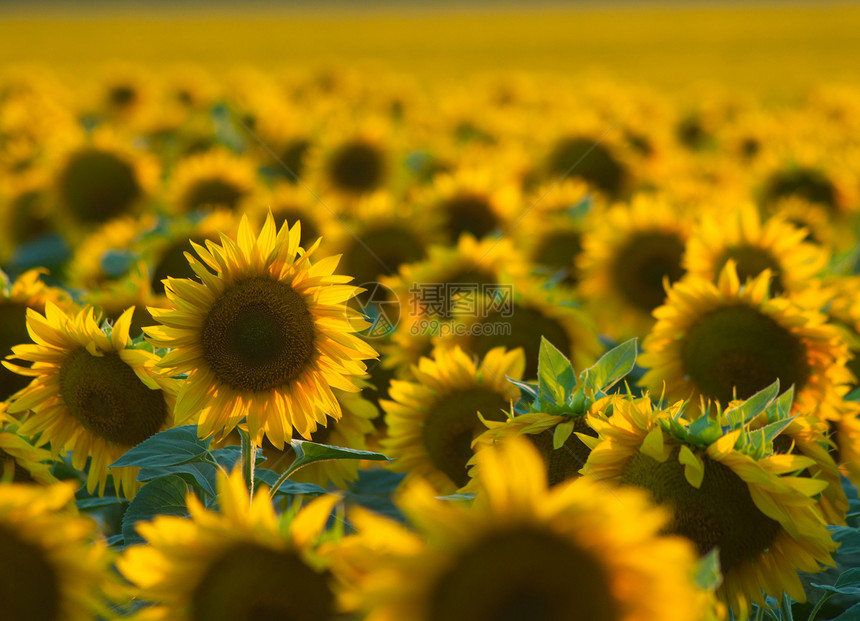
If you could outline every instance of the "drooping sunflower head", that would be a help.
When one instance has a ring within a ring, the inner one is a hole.
[[[26,319],[27,309],[31,308],[44,313],[46,301],[50,301],[68,310],[74,306],[70,295],[60,288],[48,286],[41,278],[45,271],[35,268],[22,274],[11,283],[0,269],[0,356],[5,357],[11,354],[13,346],[28,342],[30,338],[27,330]],[[29,380],[3,367],[0,371],[0,400],[5,401],[13,394],[26,386]]]
[[[496,348],[487,353],[479,365],[459,348],[435,349],[432,358],[422,358],[417,367],[413,368],[414,381],[392,380],[389,389],[390,400],[381,400],[389,435],[382,443],[387,455],[395,459],[391,466],[394,470],[409,473],[407,478],[424,477],[442,493],[454,491],[468,483],[467,463],[472,455],[472,441],[483,429],[478,413],[488,420],[504,420],[506,411],[518,396],[518,389],[505,378],[521,379],[525,360],[521,349],[507,351],[503,348]]]
[[[108,594],[117,588],[110,567],[112,558],[95,522],[85,517],[79,517],[74,506],[75,485],[71,483],[58,483],[46,487],[23,484],[0,484],[0,552],[7,561],[0,569],[0,600],[3,604],[3,618],[14,620],[47,621],[57,619],[79,620],[111,616]]]
[[[164,289],[172,308],[149,310],[161,325],[145,328],[150,341],[158,346],[172,349],[158,365],[170,374],[188,373],[177,402],[176,417],[180,423],[199,416],[198,429],[201,437],[224,437],[244,419],[257,445],[265,435],[278,449],[291,438],[293,427],[305,439],[329,416],[338,420],[341,411],[331,387],[357,392],[353,379],[366,373],[363,360],[376,357],[376,352],[353,333],[369,327],[364,318],[344,304],[357,293],[357,288],[344,284],[352,278],[333,274],[338,256],[311,262],[316,245],[305,251],[299,247],[300,223],[276,229],[270,213],[258,236],[253,233],[246,215],[241,220],[235,240],[222,233],[220,244],[208,240],[205,247],[193,243],[198,259],[185,254],[199,280],[168,278]]]
[[[257,188],[256,170],[252,161],[246,157],[234,154],[224,149],[215,149],[188,156],[178,163],[172,176],[170,193],[172,210],[177,213],[186,214],[196,211],[216,207],[237,208],[243,200],[249,198]]]
[[[172,424],[172,413],[178,382],[159,375],[153,369],[159,357],[134,343],[128,337],[134,308],[127,309],[113,325],[108,336],[98,324],[91,306],[70,316],[48,301],[44,316],[32,309],[27,310],[27,328],[35,343],[15,346],[12,357],[33,363],[29,368],[5,362],[6,368],[31,378],[30,384],[15,394],[9,407],[10,414],[31,411],[18,430],[24,436],[39,436],[39,445],[50,443],[54,456],[64,451],[72,453],[72,465],[83,472],[90,458],[86,488],[91,493],[97,488],[103,493],[110,465],[132,447]],[[118,468],[112,472],[118,492],[132,498],[139,485],[136,481],[137,468]]]
[[[805,242],[807,230],[793,226],[779,216],[774,216],[762,221],[758,208],[750,203],[746,203],[727,213],[721,208],[706,213],[690,235],[683,261],[683,265],[690,276],[700,277],[714,281],[729,260],[734,260],[740,282],[759,275],[763,270],[769,269],[773,280],[770,284],[771,294],[776,295],[793,292],[806,286],[809,280],[819,275],[828,262],[828,254],[819,246]]]
[[[266,489],[260,489],[251,499],[240,468],[230,474],[217,473],[219,511],[207,510],[192,492],[186,500],[190,517],[158,516],[151,522],[138,524],[137,529],[148,543],[127,548],[117,564],[118,569],[136,588],[138,596],[169,613],[171,618],[184,621],[232,621],[238,619],[294,619],[302,621],[334,619],[340,609],[328,567],[331,561],[317,546],[337,496],[324,496],[303,507],[290,518],[277,515]]]
[[[667,303],[654,312],[658,322],[645,340],[639,363],[648,370],[640,382],[656,395],[664,391],[669,399],[692,398],[695,402],[700,396],[726,404],[736,398],[745,399],[777,380],[784,386],[794,386],[796,411],[811,412],[824,419],[838,419],[842,397],[847,391],[851,376],[845,365],[849,357],[848,347],[835,327],[827,323],[824,314],[802,308],[787,298],[771,298],[768,289],[770,274],[768,270],[742,285],[731,259],[721,271],[717,284],[699,278],[677,283],[669,290]]]
[[[703,620],[707,600],[692,582],[696,558],[690,545],[678,537],[658,536],[667,514],[649,504],[645,496],[636,490],[611,489],[587,480],[569,481],[547,490],[545,469],[534,448],[522,439],[512,438],[477,454],[480,487],[472,506],[434,498],[435,489],[417,480],[399,496],[400,504],[417,533],[359,509],[350,514],[359,534],[344,540],[341,550],[347,567],[354,567],[354,600],[370,621],[407,618],[415,621],[525,619],[545,621],[582,618],[597,621],[630,621],[634,619]]]
[[[643,488],[672,514],[667,531],[688,538],[702,555],[718,547],[723,579],[718,595],[741,618],[746,618],[752,601],[764,606],[764,594],[780,598],[785,591],[797,601],[805,601],[805,593],[796,570],[814,573],[833,563],[831,554],[835,547],[814,498],[829,486],[827,481],[795,474],[816,464],[815,460],[802,455],[774,453],[774,438],[791,423],[791,391],[776,400],[779,383],[745,403],[735,403],[724,412],[687,413],[683,402],[662,410],[647,398],[616,401],[611,416],[589,420],[599,437],[582,472],[598,480]],[[750,420],[767,408],[773,410],[773,423],[764,428],[751,429]]]
[[[662,198],[640,194],[629,204],[618,204],[606,210],[592,211],[587,219],[582,252],[579,256],[578,266],[581,276],[578,291],[584,301],[600,311],[594,315],[605,318],[599,327],[607,333],[617,338],[641,335],[653,325],[652,311],[663,303],[666,295],[664,281],[675,282],[684,274],[682,259],[690,225],[678,209]]]

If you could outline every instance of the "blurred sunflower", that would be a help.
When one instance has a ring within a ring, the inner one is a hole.
[[[519,438],[506,441],[477,455],[480,488],[472,505],[433,498],[436,490],[418,479],[399,496],[399,503],[418,533],[361,509],[354,509],[349,517],[359,533],[342,541],[336,566],[348,587],[345,601],[366,613],[368,621],[427,620],[473,621],[512,619],[556,620],[578,618],[594,621],[691,621],[705,618],[707,596],[694,586],[695,557],[691,546],[679,537],[660,537],[658,531],[666,521],[666,513],[649,505],[644,494],[632,489],[606,489],[588,480],[569,481],[547,490],[543,464],[533,448]]]
[[[192,492],[186,498],[190,518],[160,515],[151,522],[139,522],[136,528],[148,543],[127,547],[117,564],[118,569],[136,588],[139,598],[153,602],[169,619],[224,621],[239,619],[289,619],[312,621],[337,618],[339,605],[327,567],[329,560],[316,549],[320,539],[333,536],[323,531],[337,496],[322,496],[289,516],[277,516],[266,489],[261,489],[251,499],[240,468],[230,474],[217,473],[219,512],[207,510]]]
[[[519,389],[506,378],[521,379],[525,362],[522,350],[507,351],[500,347],[489,351],[479,365],[459,348],[449,350],[435,349],[432,358],[423,358],[412,370],[415,381],[392,380],[389,389],[390,400],[381,400],[389,435],[382,443],[385,454],[395,460],[390,466],[394,471],[407,473],[407,479],[424,478],[440,493],[451,493],[468,483],[467,463],[472,455],[471,442],[483,429],[478,414],[489,420],[504,421],[505,413],[519,397]]]
[[[837,219],[832,217],[826,206],[817,203],[813,203],[799,196],[792,195],[778,200],[766,206],[765,213],[777,215],[787,222],[807,231],[806,242],[819,245],[827,252],[835,253],[852,248],[856,242],[856,236],[851,226],[846,226]]]
[[[4,483],[37,483],[44,486],[50,485],[58,481],[50,472],[50,466],[47,462],[51,461],[51,456],[49,451],[35,447],[17,433],[19,421],[7,414],[8,402],[0,402],[0,479]]]
[[[299,247],[300,224],[276,229],[270,213],[258,236],[253,234],[246,215],[241,219],[236,240],[221,233],[221,244],[207,241],[207,248],[193,244],[199,259],[186,255],[199,280],[168,278],[164,289],[172,308],[149,310],[160,325],[144,329],[151,343],[171,350],[158,365],[170,374],[189,373],[178,396],[175,417],[181,424],[199,415],[199,436],[223,438],[245,418],[252,440],[259,446],[265,436],[279,449],[292,437],[293,427],[303,437],[308,439],[327,415],[339,420],[342,411],[331,387],[357,393],[353,377],[365,374],[364,360],[376,357],[376,352],[353,333],[368,327],[366,321],[344,304],[357,293],[357,288],[344,284],[352,278],[333,274],[339,258],[332,256],[314,263],[310,260],[317,244],[305,251]]]
[[[255,166],[249,158],[234,154],[223,148],[217,147],[204,152],[187,156],[178,162],[171,177],[169,194],[171,211],[180,214],[187,214],[200,210],[221,207],[236,209],[242,201],[252,196],[257,188],[257,176]]]
[[[836,328],[827,323],[824,314],[802,308],[786,298],[771,298],[768,289],[770,271],[766,270],[741,286],[733,260],[729,260],[720,273],[717,284],[700,278],[677,283],[669,290],[667,304],[654,311],[658,322],[645,340],[638,363],[648,370],[639,382],[655,394],[665,393],[668,399],[691,399],[695,403],[700,396],[726,404],[735,399],[745,399],[779,379],[781,386],[794,386],[796,411],[814,415],[824,419],[837,420],[841,417],[842,397],[848,390],[851,374],[845,367],[849,354],[847,345]]]
[[[577,264],[581,277],[577,290],[588,307],[593,308],[601,330],[617,339],[641,335],[647,332],[653,324],[652,311],[663,303],[666,295],[664,281],[675,282],[684,274],[682,259],[690,227],[687,219],[665,199],[655,196],[639,194],[629,204],[617,204],[605,210],[593,210],[586,219],[586,230],[582,241],[583,249]]]
[[[148,197],[154,192],[159,180],[159,164],[154,156],[133,146],[117,134],[109,130],[99,128],[86,138],[67,136],[65,145],[59,146],[52,169],[56,171],[53,183],[53,192],[58,220],[61,227],[70,227],[74,230],[85,229],[123,215],[134,215],[142,209]]]
[[[793,226],[777,215],[762,221],[758,208],[750,203],[745,203],[727,212],[719,207],[704,213],[690,235],[682,263],[689,276],[714,281],[729,259],[734,260],[740,282],[758,276],[765,268],[771,271],[770,291],[774,296],[792,293],[808,285],[809,280],[819,275],[827,265],[829,258],[828,253],[819,246],[804,242],[808,231]]]
[[[30,340],[26,324],[27,309],[31,308],[39,312],[45,312],[46,301],[50,301],[67,310],[73,307],[72,297],[65,291],[56,287],[50,287],[40,279],[46,271],[39,269],[32,269],[17,277],[14,282],[10,282],[5,273],[0,269],[0,356],[5,357],[11,353],[12,347]],[[28,384],[29,380],[3,367],[0,371],[0,401],[5,401],[13,394]]]
[[[127,63],[114,63],[104,67],[92,86],[92,112],[115,123],[133,123],[147,114],[149,107],[155,105],[157,98],[157,84],[153,75],[144,66]]]
[[[172,413],[179,382],[159,375],[153,369],[159,357],[132,344],[128,335],[133,309],[129,309],[113,324],[109,337],[101,330],[90,307],[70,316],[48,301],[44,316],[31,309],[27,311],[27,328],[35,343],[14,346],[12,358],[33,362],[29,368],[3,361],[7,368],[32,379],[30,384],[12,396],[9,413],[31,412],[21,423],[19,433],[26,436],[38,436],[37,445],[49,443],[54,457],[64,451],[71,452],[73,466],[83,472],[90,458],[86,488],[91,495],[97,487],[103,494],[110,465],[131,448],[158,432],[172,426]],[[139,468],[126,467],[111,470],[118,493],[132,499],[140,484],[135,480]]]
[[[611,417],[590,417],[589,424],[599,433],[582,473],[601,481],[648,489],[655,501],[667,507],[672,515],[667,531],[690,538],[702,556],[717,547],[724,579],[717,593],[739,618],[747,618],[751,601],[765,607],[765,594],[781,599],[784,591],[800,603],[807,599],[796,570],[814,573],[834,564],[830,554],[836,547],[813,498],[829,486],[827,481],[799,476],[795,473],[815,464],[814,460],[801,455],[775,454],[768,440],[754,442],[747,420],[727,427],[725,421],[737,418],[728,410],[715,416],[706,411],[688,423],[681,402],[662,411],[647,397],[614,401]],[[774,437],[790,419],[786,407],[768,433]],[[740,413],[743,404],[733,404]]]
[[[462,234],[466,233],[478,239],[483,238],[496,231],[505,232],[517,209],[521,206],[522,198],[518,185],[510,180],[508,175],[499,174],[496,168],[485,167],[461,168],[450,174],[440,174],[435,177],[432,186],[414,200],[440,221],[449,243],[456,243]]]
[[[75,486],[71,483],[58,483],[47,487],[19,484],[0,484],[0,553],[7,562],[0,569],[0,601],[3,605],[3,619],[45,621],[60,619],[71,621],[88,621],[95,618],[112,618],[107,598],[117,590],[116,579],[112,578],[110,552],[94,521],[76,515],[74,504]]]
[[[522,277],[504,284],[510,285],[511,296],[508,300],[493,299],[484,309],[478,308],[472,317],[455,317],[455,327],[450,337],[443,334],[436,338],[435,344],[447,347],[458,345],[467,352],[482,356],[495,347],[523,348],[526,362],[524,376],[527,380],[537,378],[539,350],[543,336],[565,355],[571,358],[576,368],[584,369],[592,365],[604,349],[599,340],[594,319],[558,288],[547,288],[534,279]]]
[[[34,240],[54,230],[54,225],[51,216],[51,208],[49,196],[49,180],[46,171],[38,170],[26,174],[7,177],[0,175],[0,264],[6,264],[18,246]]]

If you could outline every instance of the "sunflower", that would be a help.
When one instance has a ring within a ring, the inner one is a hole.
[[[485,167],[461,168],[452,173],[436,175],[432,185],[422,195],[415,198],[415,202],[423,207],[441,221],[449,243],[456,243],[462,234],[467,233],[480,240],[495,231],[507,232],[507,228],[521,204],[522,199],[519,187],[506,176],[499,174],[496,168]]]
[[[525,362],[522,349],[507,351],[501,347],[490,350],[479,365],[459,348],[449,350],[435,349],[432,358],[422,358],[417,366],[411,369],[416,381],[392,380],[389,389],[390,400],[381,400],[389,435],[382,442],[385,454],[395,460],[390,467],[395,471],[408,473],[407,478],[425,477],[440,493],[450,493],[468,483],[467,463],[472,453],[471,442],[483,430],[478,414],[489,420],[504,420],[504,413],[519,396],[519,390],[506,378],[521,379]]]
[[[757,443],[746,419],[741,418],[743,403],[715,415],[707,411],[686,421],[684,405],[680,402],[662,411],[647,397],[614,401],[611,417],[591,417],[588,424],[599,433],[599,440],[594,442],[583,473],[602,482],[630,485],[649,490],[655,500],[673,513],[667,532],[688,537],[704,555],[717,546],[724,580],[717,593],[741,619],[746,619],[752,602],[765,607],[765,594],[781,599],[784,591],[796,601],[805,602],[805,593],[796,570],[814,573],[834,564],[830,554],[836,547],[813,498],[829,486],[827,481],[791,475],[815,464],[815,460],[800,455],[775,453],[763,434]],[[775,419],[777,430],[771,429],[771,436],[791,418],[786,409]],[[738,420],[740,424],[726,425],[730,420]]]
[[[117,589],[117,584],[110,571],[111,555],[94,522],[88,518],[78,516],[74,507],[75,486],[71,483],[57,483],[47,487],[22,484],[0,484],[0,553],[6,561],[0,570],[0,601],[3,605],[3,618],[14,620],[50,620],[87,621],[94,618],[112,618],[106,598]]]
[[[159,166],[155,157],[134,146],[124,138],[111,131],[99,128],[87,138],[67,138],[68,144],[57,147],[56,163],[51,168],[56,171],[53,183],[53,192],[57,207],[56,213],[61,226],[70,228],[74,231],[91,227],[123,215],[134,215],[142,209],[147,199],[154,191],[159,181]]]
[[[266,489],[260,489],[251,500],[240,468],[230,474],[217,473],[219,512],[207,510],[192,492],[186,500],[190,518],[162,515],[149,522],[138,523],[137,530],[148,543],[127,548],[117,563],[118,570],[136,587],[139,598],[153,602],[169,619],[227,621],[254,618],[310,620],[336,619],[339,605],[327,567],[329,560],[317,547],[324,530],[329,514],[337,500],[337,496],[324,496],[315,500],[289,518],[277,516]]]
[[[257,238],[243,215],[236,240],[221,233],[221,245],[208,241],[207,248],[192,244],[201,260],[186,255],[200,281],[168,278],[164,289],[172,309],[149,309],[160,325],[144,329],[153,344],[172,349],[158,365],[170,374],[188,373],[178,398],[175,415],[179,425],[199,415],[199,436],[223,438],[245,418],[253,441],[259,446],[265,435],[279,450],[292,436],[292,427],[307,440],[328,415],[337,420],[342,411],[331,387],[354,393],[358,390],[351,378],[365,374],[364,360],[376,357],[376,352],[353,333],[368,327],[367,322],[344,304],[358,292],[356,288],[345,284],[351,277],[333,275],[339,257],[329,257],[312,264],[311,257],[317,244],[305,251],[299,248],[300,224],[276,230],[271,213]]]
[[[46,271],[39,269],[32,269],[18,276],[14,282],[10,282],[5,273],[0,270],[0,356],[4,357],[10,354],[13,346],[30,341],[26,325],[27,308],[32,308],[39,312],[44,312],[46,302],[50,301],[65,309],[73,308],[73,301],[67,292],[57,287],[51,287],[41,280]],[[0,401],[5,401],[14,393],[28,384],[29,380],[3,367],[0,371]]]
[[[762,221],[757,207],[750,203],[745,203],[727,213],[718,208],[705,214],[691,233],[682,262],[689,276],[715,281],[718,275],[729,259],[734,260],[740,282],[759,275],[765,269],[769,269],[772,277],[770,288],[773,295],[789,294],[808,285],[809,280],[819,275],[827,265],[829,258],[828,253],[819,246],[805,242],[807,230],[793,226],[777,215]]]
[[[156,84],[152,75],[142,66],[125,63],[115,63],[104,67],[93,88],[93,107],[95,113],[115,122],[132,123],[138,120],[147,113],[149,108],[155,105],[156,97]]]
[[[533,279],[522,277],[508,283],[512,292],[510,300],[486,307],[468,318],[456,317],[451,338],[443,334],[436,337],[435,344],[446,346],[458,345],[468,352],[483,356],[492,348],[502,346],[509,348],[521,347],[525,353],[526,363],[524,376],[528,379],[536,378],[541,337],[545,337],[563,353],[571,358],[576,368],[584,369],[591,366],[603,351],[592,317],[581,309],[559,288],[548,288]]]
[[[856,237],[852,227],[844,226],[838,219],[834,219],[826,206],[817,203],[813,203],[799,196],[792,195],[778,200],[767,206],[766,213],[777,215],[787,222],[807,231],[806,242],[819,245],[827,251],[834,253],[847,250],[853,247],[856,242]]]
[[[170,187],[170,200],[171,210],[175,213],[186,214],[199,210],[215,207],[237,208],[242,201],[252,196],[257,188],[257,178],[255,166],[250,159],[230,152],[223,148],[215,148],[208,151],[188,156],[178,162],[172,176]]]
[[[50,208],[48,175],[40,170],[26,174],[9,177],[0,176],[0,263],[5,264],[19,245],[36,240],[41,236],[53,231]]]
[[[677,283],[669,290],[667,304],[656,310],[657,324],[645,340],[638,363],[648,370],[639,382],[657,395],[664,391],[667,398],[698,400],[699,396],[725,404],[736,398],[745,399],[779,379],[782,386],[794,386],[796,411],[815,415],[824,419],[837,420],[841,417],[842,397],[848,390],[852,374],[844,367],[849,357],[848,347],[835,327],[827,323],[824,314],[802,308],[787,298],[771,298],[768,291],[770,273],[768,269],[741,286],[733,260],[729,260],[720,273],[717,284],[700,278]]]
[[[7,414],[8,403],[0,401],[0,479],[4,483],[36,483],[46,486],[58,481],[50,472],[50,466],[46,463],[52,459],[49,451],[35,447],[17,433],[19,421]]]
[[[689,224],[679,211],[664,198],[639,194],[629,204],[617,204],[606,210],[592,211],[586,221],[586,231],[582,239],[583,249],[577,264],[581,277],[577,290],[588,306],[593,309],[601,329],[616,339],[644,334],[653,324],[652,311],[663,303],[665,296],[664,281],[675,282],[683,275],[682,259],[689,230]]]
[[[318,201],[306,188],[294,186],[281,181],[275,183],[272,189],[262,194],[258,201],[246,201],[245,210],[252,222],[263,222],[270,210],[278,228],[286,223],[290,225],[301,220],[301,233],[300,246],[304,248],[310,247],[319,237],[324,236],[325,244],[329,246],[328,232],[334,229],[335,214],[320,205]],[[360,279],[355,282],[365,282]]]
[[[83,472],[90,458],[86,489],[92,494],[97,486],[100,494],[104,492],[109,467],[129,449],[158,432],[170,427],[178,382],[158,375],[153,368],[159,357],[131,342],[128,335],[133,309],[128,309],[113,325],[108,337],[97,324],[91,306],[70,316],[48,301],[43,315],[31,309],[27,310],[27,329],[36,343],[14,346],[12,358],[33,362],[30,368],[4,362],[9,369],[32,378],[30,384],[12,396],[9,412],[14,414],[32,410],[19,427],[20,435],[38,436],[37,446],[50,442],[54,457],[64,451],[72,452],[72,465]],[[139,486],[136,480],[138,468],[126,467],[112,470],[117,493],[132,498]]]
[[[343,540],[335,567],[347,586],[345,600],[366,613],[368,621],[530,619],[541,620],[580,619],[626,621],[640,620],[683,621],[705,619],[707,595],[694,586],[695,558],[692,547],[681,538],[658,536],[667,514],[649,504],[644,494],[635,489],[608,489],[588,480],[569,481],[547,490],[545,469],[535,450],[521,439],[513,438],[498,446],[480,452],[477,457],[480,488],[472,505],[433,498],[435,490],[425,482],[417,479],[399,496],[399,503],[418,533],[357,507],[349,516],[358,533]]]

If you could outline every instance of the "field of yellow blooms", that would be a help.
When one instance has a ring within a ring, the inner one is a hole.
[[[856,621],[860,616],[860,88],[847,74],[859,55],[860,8],[752,8],[733,14],[708,7],[680,13],[626,10],[458,16],[221,18],[158,17],[139,23],[121,15],[54,19],[11,15],[0,21],[0,561],[0,620],[83,620],[654,621]],[[746,40],[747,62],[708,61],[709,45],[728,49]],[[628,44],[589,55],[580,75],[564,71],[580,52],[616,40]],[[290,39],[296,59],[271,42],[278,33]],[[703,81],[679,90],[671,80],[694,74]],[[508,45],[516,29],[531,32],[520,47]],[[575,24],[581,36],[559,52]],[[216,43],[232,27],[228,47]]]

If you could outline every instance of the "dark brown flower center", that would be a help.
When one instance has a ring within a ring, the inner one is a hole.
[[[26,314],[27,306],[22,303],[5,300],[0,300],[0,356],[4,357],[11,354],[11,347],[18,345],[32,342],[26,327]],[[0,400],[5,400],[19,390],[27,386],[32,378],[28,376],[20,375],[0,365]]]
[[[476,194],[465,193],[453,197],[441,203],[439,207],[443,213],[446,221],[445,225],[451,241],[456,242],[462,233],[469,233],[479,239],[490,233],[499,226],[500,220],[494,211],[487,197]]]
[[[785,290],[780,273],[780,265],[769,251],[763,248],[752,246],[735,246],[726,249],[714,265],[718,268],[714,271],[719,274],[729,259],[735,260],[738,277],[741,283],[757,276],[767,269],[771,270],[772,274],[770,285],[773,296],[779,295]]]
[[[681,357],[684,373],[706,398],[715,399],[726,405],[732,398],[746,399],[779,379],[783,388],[794,385],[796,391],[803,390],[808,382],[810,371],[804,344],[800,339],[770,317],[744,304],[718,308],[703,316],[689,328],[682,344]]]
[[[133,205],[143,194],[135,174],[132,164],[112,153],[95,148],[85,148],[74,154],[60,173],[59,182],[60,193],[65,204],[78,221],[89,224],[101,223],[131,211]]]
[[[355,194],[362,194],[379,188],[383,183],[387,174],[385,158],[376,146],[360,141],[343,144],[332,154],[328,164],[328,171],[332,182],[338,189]]]
[[[83,427],[99,437],[123,446],[134,446],[156,433],[163,426],[168,414],[167,407],[161,390],[152,390],[142,383],[132,368],[122,360],[117,352],[107,352],[100,356],[94,356],[84,348],[72,351],[61,366],[59,374],[60,395],[70,413],[80,422]]]
[[[548,165],[550,174],[556,178],[566,174],[571,178],[580,178],[601,190],[614,197],[620,195],[626,182],[627,173],[624,167],[610,152],[606,147],[589,138],[567,138],[558,142],[549,155]]]
[[[212,178],[198,180],[188,191],[183,201],[183,208],[187,211],[191,211],[205,207],[221,206],[233,209],[246,194],[245,190],[225,179],[214,177]]]
[[[2,603],[2,618],[11,621],[54,621],[60,618],[60,581],[55,568],[41,547],[23,539],[9,526],[0,522],[0,555],[6,562],[0,564],[0,603]]]
[[[210,309],[204,320],[200,335],[204,358],[219,381],[241,392],[262,392],[285,386],[304,371],[314,356],[314,320],[302,295],[295,291],[286,283],[263,277],[256,277],[237,282],[224,291]]]
[[[616,251],[616,256],[610,267],[613,286],[630,304],[642,311],[649,313],[662,304],[666,298],[663,282],[667,276],[671,284],[683,275],[681,260],[684,250],[684,240],[674,233],[654,231],[644,231],[635,234],[620,248]]]
[[[574,430],[564,444],[558,449],[553,449],[553,439],[554,427],[536,434],[526,434],[526,436],[539,451],[547,467],[548,484],[552,486],[567,480],[580,477],[579,471],[585,464],[591,451],[574,433],[578,432],[593,437],[597,437],[597,433],[588,426],[583,415],[574,418]]]

